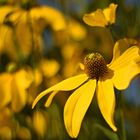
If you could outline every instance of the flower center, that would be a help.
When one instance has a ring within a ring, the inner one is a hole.
[[[90,77],[88,78],[97,79],[98,81],[99,77],[103,77],[107,74],[108,70],[108,68],[104,59],[99,53],[93,53],[89,54],[85,57],[84,62],[84,67],[85,65],[84,69],[85,73]]]

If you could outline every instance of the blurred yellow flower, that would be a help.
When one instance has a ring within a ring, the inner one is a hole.
[[[20,70],[13,74],[13,77],[11,83],[11,96],[12,94],[11,103],[13,111],[18,112],[26,105],[27,99],[27,88],[29,88],[29,87],[32,82],[32,73],[31,75],[30,71],[27,71],[23,69]]]
[[[104,27],[110,24],[116,23],[115,22],[116,16],[116,12],[117,4],[115,4],[111,3],[108,8],[103,9],[105,10],[99,9],[98,9],[94,12],[87,14],[84,15],[83,19],[85,23],[91,26],[95,26]]]
[[[2,108],[8,104],[11,100],[11,94],[10,90],[11,92],[10,88],[9,88],[11,83],[12,77],[9,73],[4,73],[0,74],[0,84],[1,82],[0,87],[0,94],[1,92],[0,97],[0,108]]]
[[[10,57],[14,59],[25,58],[33,51],[37,51],[38,53],[42,53],[44,45],[42,34],[46,26],[49,25],[51,26],[53,30],[57,31],[65,28],[66,24],[65,23],[65,19],[63,15],[60,11],[55,9],[55,8],[47,6],[42,6],[34,7],[27,11],[22,9],[18,7],[10,6],[9,6],[0,7],[0,51],[8,53]],[[24,36],[21,35],[24,34]]]
[[[63,72],[63,76],[66,78],[76,74],[80,71],[78,70],[82,71],[81,70],[79,67],[79,61],[81,60],[81,56],[83,52],[83,48],[80,46],[81,44],[73,42],[69,42],[67,43],[62,47],[61,51],[63,56],[64,61],[63,70],[62,68]],[[74,67],[76,68],[73,68]]]
[[[1,110],[0,108],[0,115],[1,113],[0,118],[0,138],[3,139],[12,139],[12,128],[13,124],[12,126],[12,120],[11,122],[12,118],[12,112],[9,108],[5,107],[4,106]]]
[[[68,25],[67,29],[66,29],[71,37],[75,39],[76,40],[81,40],[85,38],[86,36],[86,32],[87,34],[85,27],[81,25],[83,24],[78,23],[78,21],[71,19],[70,18]]]
[[[140,73],[140,68],[138,64],[140,60],[139,52],[139,48],[136,46],[134,46],[128,49],[122,54],[121,53],[119,47],[121,47],[121,44],[117,41],[114,47],[113,58],[110,64],[107,65],[103,57],[98,53],[93,53],[86,56],[84,60],[84,68],[85,74],[81,74],[67,79],[49,88],[38,95],[34,101],[32,107],[33,108],[41,98],[51,92],[52,92],[47,100],[45,105],[48,107],[51,103],[53,98],[58,92],[59,91],[66,91],[75,90],[69,98],[66,103],[64,109],[64,120],[67,131],[68,132],[70,136],[75,138],[78,136],[83,118],[93,98],[96,89],[97,98],[100,110],[104,118],[111,128],[115,131],[117,130],[116,126],[114,125],[113,114],[114,116],[115,100],[115,96],[113,87],[115,86],[117,89],[122,90],[127,88],[133,77],[139,73]]]
[[[42,59],[40,63],[40,69],[41,69],[44,76],[48,78],[50,78],[54,76],[58,71],[60,67],[58,62],[56,60],[50,59],[51,60],[47,59],[49,60],[46,59]]]
[[[18,9],[12,6],[1,6],[0,9],[0,24],[2,24],[5,20],[6,16],[12,12],[14,12]]]
[[[35,111],[37,112],[34,112],[33,117],[33,125],[35,130],[38,134],[39,136],[43,137],[46,131],[47,127],[47,122],[45,112],[44,113],[39,111]]]
[[[14,73],[3,73],[0,75],[0,79],[1,83],[2,83],[0,87],[1,94],[0,95],[0,108],[4,107],[5,106],[9,103],[11,102],[12,109],[14,112],[18,112],[26,105],[27,97],[27,90],[32,82],[32,74],[30,72],[23,69],[21,69]]]
[[[41,83],[43,79],[43,77],[41,71],[38,69],[33,69],[32,74],[33,72],[33,82],[35,86],[39,86]]]
[[[30,15],[33,23],[34,23],[39,20],[44,19],[46,22],[46,24],[50,24],[54,30],[60,30],[65,28],[66,26],[65,20],[63,14],[58,10],[52,7],[48,6],[42,6],[40,7],[31,8],[33,9],[30,11]],[[36,26],[38,29],[39,25],[41,24],[38,24],[38,26]]]

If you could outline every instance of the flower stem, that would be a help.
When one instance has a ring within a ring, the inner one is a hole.
[[[118,99],[119,103],[118,105],[119,109],[119,113],[120,121],[120,127],[119,125],[120,131],[119,130],[120,135],[119,133],[121,140],[126,140],[126,134],[124,122],[124,118],[123,107],[123,93],[119,93],[119,101]]]

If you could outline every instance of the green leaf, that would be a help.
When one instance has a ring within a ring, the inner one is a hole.
[[[109,129],[102,126],[98,124],[94,124],[94,126],[95,128],[100,130],[111,140],[119,140],[119,139],[116,133],[110,130]]]

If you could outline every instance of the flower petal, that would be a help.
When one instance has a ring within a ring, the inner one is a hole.
[[[107,9],[106,7],[103,11],[104,14],[107,21],[112,24],[113,23],[115,23],[116,15],[116,11],[117,5],[113,3],[111,3]]]
[[[140,73],[140,66],[138,66],[138,64],[133,61],[130,61],[128,65],[124,66],[121,68],[117,70],[117,68],[114,72],[114,77],[113,75],[112,80],[113,82],[115,87],[120,90],[126,89],[129,85],[131,81],[134,77],[135,76]]]
[[[53,91],[49,97],[48,98],[45,104],[45,107],[49,107],[52,102],[52,101],[54,97],[58,92],[59,91]]]
[[[108,24],[106,19],[105,18],[105,17],[102,10],[100,9],[96,10],[96,11],[89,14],[85,14],[83,18],[84,22],[89,25],[91,26],[95,26],[104,27]]]
[[[47,94],[51,92],[56,90],[57,91],[61,90],[62,91],[67,91],[72,90],[78,87],[79,86],[88,79],[87,75],[85,74],[80,74],[80,75],[72,77],[62,81],[62,82],[59,83],[47,89],[39,94],[34,101],[32,105],[32,108],[34,108],[34,107],[41,98]]]
[[[113,64],[111,63],[115,63],[113,62],[120,57],[130,46],[135,46],[132,44],[136,44],[137,43],[136,40],[125,38],[118,40],[115,44],[113,51],[113,58],[110,64],[109,65],[109,66]]]
[[[80,96],[80,92],[78,95],[77,92],[74,92],[68,99],[65,105],[64,110],[64,121],[66,129],[68,133],[71,137],[74,137],[72,131],[72,118],[74,109],[78,99]]]
[[[122,90],[122,89],[126,89],[134,76],[136,76],[139,72],[140,74],[140,67],[138,63],[140,63],[139,48],[136,46],[134,46],[130,48],[125,51],[120,57],[116,59],[108,65],[109,68],[113,70],[114,73],[114,77],[113,75],[112,80],[116,88]]]
[[[131,47],[124,52],[119,58],[114,60],[113,63],[112,63],[108,65],[109,67],[110,68],[115,71],[116,70],[123,67],[127,65],[129,65],[130,62],[136,60],[139,56],[139,48],[136,46],[132,46],[134,47]],[[117,52],[118,54],[115,55],[119,55],[119,53],[120,52]],[[117,51],[119,51],[118,49]],[[117,47],[116,48],[117,50]]]
[[[119,41],[118,40],[115,44],[113,51],[113,58],[111,62],[110,63],[109,65],[108,63],[109,66],[112,65],[113,62],[118,58],[119,58],[120,54],[120,49],[122,45],[123,44]]]
[[[12,89],[11,87],[12,102],[11,101],[12,109],[16,112],[18,112],[22,110],[25,105],[27,101],[27,92],[28,94],[27,90],[31,84],[32,82],[32,76],[29,70],[28,72],[22,69],[18,71],[13,75],[13,78],[11,82],[11,85]]]
[[[114,126],[113,114],[114,116],[115,102],[115,96],[113,86],[113,82],[112,84],[111,80],[103,80],[99,79],[98,83],[97,92],[97,98],[99,107],[102,114],[104,118],[111,128],[115,131],[117,131],[117,129],[115,125]]]
[[[76,137],[78,136],[80,129],[82,121],[89,106],[92,100],[94,93],[96,85],[96,80],[89,80],[88,82],[83,85],[79,88],[71,95],[66,103],[64,110],[64,118],[65,124],[67,131],[71,137],[77,138]]]

